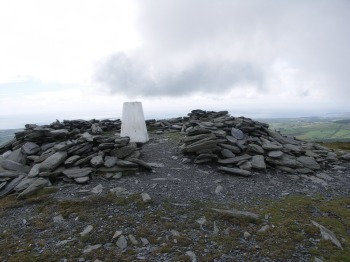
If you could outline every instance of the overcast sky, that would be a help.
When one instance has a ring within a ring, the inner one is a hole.
[[[1,0],[0,8],[0,129],[20,127],[25,123],[41,123],[74,118],[115,118],[121,116],[122,104],[126,101],[142,101],[146,118],[156,118],[185,115],[193,109],[218,110],[228,110],[234,116],[260,117],[303,116],[350,111],[350,50],[350,0],[312,0],[308,1],[258,0],[141,0],[137,1],[97,0],[52,1],[38,0]]]

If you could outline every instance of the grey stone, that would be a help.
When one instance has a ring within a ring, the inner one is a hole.
[[[102,166],[104,162],[103,159],[104,158],[100,155],[96,155],[98,156],[94,156],[90,161],[91,165],[94,167]]]
[[[231,151],[235,154],[240,154],[241,151],[239,147],[231,145],[220,143],[221,144],[217,144],[222,148],[227,149]]]
[[[95,245],[89,245],[84,248],[83,253],[84,254],[86,254],[92,252],[94,250],[96,250],[102,247],[102,244],[97,244]]]
[[[47,136],[52,137],[56,137],[54,138],[60,137],[64,138],[65,137],[69,134],[69,131],[65,129],[56,129],[58,130],[53,130],[48,133],[47,132]]]
[[[254,156],[253,156],[251,161],[252,167],[253,169],[264,170],[266,169],[266,164],[264,158],[264,156],[260,155],[256,155]]]
[[[226,136],[227,141],[231,143],[236,144],[236,143],[238,140],[232,136]]]
[[[284,144],[283,146],[285,150],[287,150],[294,153],[298,153],[297,154],[301,152],[301,147],[296,145],[290,144]]]
[[[217,225],[216,221],[214,221],[213,226],[213,235],[218,235],[219,233],[219,227]]]
[[[133,168],[134,167],[138,167],[138,163],[137,165],[136,163],[124,160],[118,160],[117,163],[118,166],[123,167],[129,167]]]
[[[65,220],[62,215],[58,215],[54,217],[53,220],[54,223],[61,223],[65,221]]]
[[[114,141],[114,143],[118,145],[118,147],[123,147],[128,145],[130,141],[130,138],[128,137],[118,137],[120,138],[116,138]]]
[[[36,154],[41,150],[40,146],[32,142],[26,142],[21,148],[22,152],[26,154],[27,155],[34,155]]]
[[[30,171],[30,167],[26,165],[21,164],[7,159],[5,159],[1,157],[0,160],[0,166],[7,170],[23,172],[24,173],[28,173]]]
[[[151,202],[152,200],[150,196],[148,195],[150,194],[145,193],[141,193],[142,201],[145,203]]]
[[[102,193],[103,189],[103,188],[102,184],[100,184],[96,186],[90,191],[95,194],[99,194]]]
[[[63,151],[60,151],[50,156],[41,163],[39,169],[41,171],[52,171],[58,167],[58,166],[64,162],[67,157],[67,152]]]
[[[105,167],[112,167],[116,165],[118,159],[116,158],[118,157],[112,156],[106,156],[105,159],[104,163]]]
[[[217,140],[215,139],[203,139],[199,141],[198,141],[184,147],[182,151],[184,152],[182,153],[191,153],[196,152],[202,150],[211,149],[217,145]]]
[[[278,150],[276,151],[272,151],[268,152],[268,156],[272,158],[280,158],[282,157],[284,153],[282,151]]]
[[[119,236],[119,237],[116,243],[116,244],[119,248],[123,250],[127,248],[127,241],[124,235],[123,235]]]
[[[25,165],[26,163],[26,158],[25,154],[22,153],[21,149],[16,149],[18,150],[10,151],[10,152],[8,156],[7,155],[6,159],[9,160]]]
[[[239,140],[244,138],[244,134],[240,129],[232,128],[231,131],[231,135],[235,138]]]
[[[92,124],[91,129],[91,133],[94,135],[99,135],[103,133],[103,131],[99,125],[97,124]]]
[[[48,179],[42,178],[37,178],[33,183],[22,192],[18,195],[18,198],[25,198],[34,194],[39,190],[42,188],[46,187],[51,185],[50,181]]]
[[[62,173],[68,177],[71,178],[75,178],[88,176],[92,171],[92,169],[88,167],[84,168],[79,168],[75,167],[73,168],[65,169]]]
[[[81,237],[83,237],[87,235],[92,231],[94,227],[92,225],[88,225],[80,234]]]
[[[305,150],[305,155],[307,156],[316,158],[320,156],[311,150]]]
[[[74,181],[79,184],[83,184],[87,183],[90,179],[89,176],[84,176],[82,177],[74,178]]]
[[[102,172],[126,172],[130,171],[130,172],[134,171],[138,171],[139,169],[140,168],[130,167],[124,167],[118,166],[114,166],[109,168],[105,167],[99,167],[97,170],[97,171]]]
[[[40,164],[35,164],[30,170],[28,174],[28,177],[31,178],[38,176],[40,172]]]
[[[81,158],[81,157],[77,155],[74,155],[68,158],[64,161],[64,165],[69,166],[73,165],[74,163],[75,162]]]
[[[318,177],[312,176],[302,175],[303,178],[310,180],[314,183],[319,184],[325,187],[329,186],[328,185],[328,183],[324,180]]]
[[[112,238],[112,240],[116,238],[117,238],[123,234],[123,232],[119,230],[116,230]]]
[[[134,163],[147,170],[150,171],[152,170],[152,166],[148,163],[145,162],[145,161],[135,158],[127,158],[127,160]]]
[[[130,235],[129,233],[128,238],[133,245],[137,245],[138,243],[138,242],[135,237],[131,234]]]
[[[272,151],[273,150],[282,150],[283,148],[283,146],[279,144],[270,142],[269,141],[265,141],[262,145],[262,148],[266,150]]]
[[[137,148],[137,144],[133,142],[131,143],[130,143],[126,146],[119,148],[115,149],[110,153],[120,158],[124,158],[132,154]]]
[[[248,160],[252,158],[252,156],[246,155],[245,153],[245,155],[234,157],[235,158],[219,159],[218,162],[220,164],[236,164],[241,161],[246,160]]]
[[[129,195],[129,193],[125,188],[119,187],[115,187],[117,188],[110,189],[110,192],[118,196],[127,195]]]
[[[72,239],[63,240],[58,242],[57,244],[56,242],[56,246],[58,247],[66,245],[66,244],[71,242],[76,241],[76,238],[72,238]],[[61,261],[63,262],[62,259]]]
[[[320,173],[315,175],[317,176],[317,177],[324,180],[330,181],[334,180],[332,177],[325,173]]]
[[[305,156],[301,156],[297,158],[298,161],[304,165],[304,167],[314,170],[318,170],[321,169],[321,166],[316,162],[314,158]]]
[[[249,232],[245,231],[243,235],[245,239],[247,239],[251,237],[251,234]]]
[[[41,151],[44,152],[53,147],[56,143],[57,142],[54,142],[50,143],[46,143],[41,146]]]
[[[267,162],[277,166],[285,166],[291,168],[303,168],[304,166],[303,164],[298,161],[297,160],[296,158],[285,154],[281,157],[283,158],[279,158],[279,159],[267,157],[266,160]]]
[[[147,238],[141,237],[140,239],[144,247],[145,246],[146,246],[150,244],[150,243]]]
[[[5,180],[4,182],[0,182],[0,193],[2,189],[5,188],[6,184],[7,186],[7,183]]]
[[[261,146],[254,144],[248,144],[247,148],[249,152],[250,152],[263,155],[264,154],[264,150]]]
[[[81,139],[82,137],[84,141],[93,142],[94,138],[94,136],[93,136],[87,132],[85,132],[81,135]]]
[[[348,154],[344,154],[339,157],[344,160],[350,161],[350,153],[346,153]]]
[[[23,178],[25,176],[21,175],[19,176],[18,177],[13,179],[9,182],[6,185],[0,192],[0,198],[5,196],[11,193],[14,189],[20,182]]]
[[[21,175],[26,175],[25,173],[16,171],[0,170],[0,178],[15,178]]]
[[[53,149],[56,151],[67,151],[67,150],[75,145],[76,144],[71,141],[65,141],[60,143],[59,143],[54,146]]]
[[[43,162],[45,160],[49,157],[56,153],[56,151],[52,148],[51,148],[47,150],[42,153],[34,162],[37,163]]]
[[[195,253],[192,251],[186,251],[186,255],[189,256],[189,257],[191,261],[192,262],[197,262],[197,259]]]
[[[315,226],[319,228],[322,236],[325,240],[329,240],[339,248],[339,249],[343,249],[343,248],[340,242],[332,231],[314,221],[311,221]]]
[[[30,186],[37,178],[32,178],[26,177],[24,178],[23,178],[19,184],[14,188],[14,191],[19,192],[23,191],[24,190]]]
[[[259,219],[259,215],[258,214],[246,211],[241,211],[234,209],[224,210],[226,209],[220,209],[212,208],[212,210],[221,214],[230,216],[238,218],[247,218],[255,220],[257,220]]]
[[[266,231],[271,227],[269,225],[265,225],[261,227],[257,232],[261,233]]]
[[[240,163],[236,164],[240,167],[238,168],[249,171],[252,169],[252,163],[249,161],[242,161],[242,163]]]
[[[248,177],[252,175],[251,172],[237,168],[233,168],[223,167],[222,166],[218,167],[219,170],[232,174],[242,176]]]
[[[81,165],[84,165],[90,163],[90,161],[93,157],[97,156],[97,153],[94,153],[84,158],[78,160],[72,165],[76,167],[77,167]]]
[[[98,149],[100,150],[109,149],[113,149],[115,147],[115,143],[100,143],[102,144],[98,145]]]
[[[218,185],[215,190],[215,194],[219,194],[223,191],[223,187],[220,185]]]
[[[224,158],[233,158],[235,157],[235,153],[234,155],[233,152],[227,149],[223,149],[222,151],[221,149],[221,154],[223,157]]]
[[[118,172],[114,174],[113,179],[120,179],[122,176],[122,172]]]

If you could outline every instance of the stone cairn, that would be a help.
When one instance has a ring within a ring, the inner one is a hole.
[[[115,133],[120,130],[121,120],[93,120],[87,121],[81,120],[65,121],[61,122],[57,121],[50,125],[40,126],[29,124],[25,125],[25,130],[15,134],[14,139],[0,146],[0,198],[15,191],[19,198],[25,198],[33,194],[38,190],[44,187],[50,186],[52,182],[61,179],[68,182],[87,183],[94,174],[103,173],[108,177],[119,176],[121,172],[137,171],[141,169],[151,170],[151,166],[139,159],[142,144],[130,142],[128,137],[121,137],[117,135],[103,135],[103,132]]]
[[[224,172],[242,176],[252,176],[252,170],[265,170],[269,167],[291,173],[311,174],[316,171],[340,164],[344,161],[350,161],[350,153],[340,152],[339,155],[332,150],[321,146],[319,144],[301,141],[289,136],[284,136],[277,132],[268,129],[268,124],[263,123],[244,117],[233,117],[229,115],[227,111],[214,112],[212,111],[194,110],[186,117],[155,121],[151,120],[146,121],[148,125],[157,130],[156,132],[161,133],[166,130],[182,132],[186,135],[182,140],[180,148],[183,153],[192,156],[194,163],[199,164],[213,162],[219,165],[218,169]]]
[[[0,198],[14,192],[20,198],[25,198],[33,194],[38,190],[44,187],[50,186],[52,182],[60,179],[65,181],[79,183],[86,183],[95,175],[101,173],[109,177],[120,176],[120,172],[134,172],[141,169],[152,170],[151,166],[140,159],[142,144],[130,142],[128,137],[121,137],[117,135],[105,135],[105,132],[115,133],[121,130],[121,120],[76,120],[68,121],[61,122],[57,121],[50,125],[40,126],[29,124],[25,126],[25,130],[15,134],[14,139],[0,146]],[[194,110],[185,117],[181,117],[163,120],[146,120],[147,128],[158,134],[166,132],[178,132],[184,135],[179,147],[182,152],[190,157],[195,164],[210,163],[216,163],[221,171],[240,176],[251,176],[253,170],[262,171],[269,169],[276,169],[291,173],[311,174],[317,171],[341,164],[344,161],[350,161],[350,154],[343,152],[338,153],[314,143],[300,141],[292,137],[286,136],[268,129],[268,125],[245,117],[232,117],[225,111],[216,112],[212,111]]]

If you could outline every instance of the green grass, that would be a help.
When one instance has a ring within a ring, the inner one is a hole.
[[[313,140],[336,139],[350,139],[350,123],[336,123],[330,120],[318,121],[303,121],[296,119],[292,119],[294,120],[286,121],[274,122],[270,123],[270,129],[279,131],[283,134],[294,136],[301,140]]]
[[[343,150],[350,151],[350,142],[320,142],[321,145],[328,148],[336,150]]]
[[[320,198],[311,198],[303,196],[290,196],[274,203],[267,204],[263,211],[271,216],[270,223],[275,227],[257,235],[257,239],[261,244],[263,252],[267,255],[274,258],[288,258],[299,244],[307,248],[311,254],[318,257],[322,257],[328,261],[349,261],[350,255],[350,236],[348,231],[350,220],[350,197],[336,198],[330,201]],[[343,251],[330,242],[322,239],[319,229],[312,224],[311,219],[333,231],[342,243],[344,248]],[[321,239],[316,244],[311,242],[309,239]]]

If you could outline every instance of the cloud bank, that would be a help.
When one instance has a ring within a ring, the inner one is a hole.
[[[323,1],[260,1],[256,0],[246,1],[236,1],[220,0],[216,1],[182,0],[173,1],[147,0],[138,2],[138,30],[140,34],[141,43],[138,48],[128,52],[114,54],[102,61],[97,68],[95,79],[113,93],[125,94],[131,97],[144,96],[182,96],[194,93],[208,93],[223,95],[227,92],[237,89],[247,88],[255,90],[257,94],[278,94],[306,97],[333,97],[341,99],[350,94],[350,53],[347,48],[350,44],[350,17],[347,12],[350,8],[350,2],[345,0]]]

